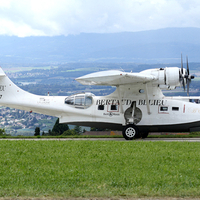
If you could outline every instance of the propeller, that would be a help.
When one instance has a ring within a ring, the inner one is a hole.
[[[184,74],[183,65],[182,52],[181,54],[181,65],[180,76],[179,80],[181,85],[183,86],[185,92],[185,85]]]
[[[183,65],[182,54],[181,55],[181,67],[179,80],[181,85],[183,86],[185,92],[186,86],[185,88],[185,84],[187,84],[187,94],[189,97],[189,87],[192,79],[194,79],[194,76],[192,75],[190,75],[189,68],[188,60],[188,56],[186,56],[187,69],[183,69]]]

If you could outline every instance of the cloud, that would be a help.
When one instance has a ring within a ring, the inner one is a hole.
[[[78,34],[82,32],[103,33],[109,33],[127,31],[138,31],[156,29],[168,27],[200,27],[200,0],[116,0],[103,0],[99,1],[89,0],[25,0],[21,0],[16,1],[14,0],[0,0],[0,35],[16,35],[21,37],[35,35],[49,35],[47,36],[59,35]]]

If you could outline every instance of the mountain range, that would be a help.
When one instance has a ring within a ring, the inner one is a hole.
[[[184,58],[187,54],[189,58],[189,62],[200,62],[200,28],[166,28],[164,29],[135,32],[107,33],[82,33],[78,35],[58,36],[49,37],[45,36],[24,37],[8,36],[0,36],[0,63],[9,63],[13,64],[26,63],[55,63],[78,62],[122,62],[147,63],[180,63],[181,52]]]

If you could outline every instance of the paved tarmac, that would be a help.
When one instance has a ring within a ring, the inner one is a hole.
[[[88,141],[117,141],[134,142],[150,142],[148,141],[154,142],[158,141],[173,142],[200,142],[200,138],[150,138],[131,140],[126,140],[123,138],[0,138],[0,140],[33,140],[37,141],[48,140],[58,140],[62,141],[69,140],[79,141],[77,140]]]
[[[142,141],[159,141],[174,142],[200,142],[200,138],[147,138]]]

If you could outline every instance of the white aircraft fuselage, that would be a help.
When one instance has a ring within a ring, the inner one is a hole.
[[[0,105],[48,115],[54,116],[59,118],[59,123],[65,123],[85,126],[106,128],[116,130],[123,130],[123,136],[127,139],[132,139],[137,136],[147,136],[149,132],[160,132],[174,131],[172,132],[200,131],[200,105],[190,100],[193,99],[200,99],[200,97],[165,97],[162,92],[162,89],[173,89],[177,86],[180,86],[180,68],[168,68],[162,69],[146,70],[140,73],[127,73],[119,71],[108,71],[104,74],[103,72],[98,72],[75,79],[83,84],[96,85],[109,85],[116,86],[116,91],[108,96],[96,96],[91,93],[82,93],[69,96],[42,96],[32,94],[21,89],[12,82],[5,74],[0,67]]]

